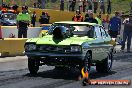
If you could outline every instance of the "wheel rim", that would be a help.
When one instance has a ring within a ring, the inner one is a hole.
[[[110,57],[110,56],[109,54],[107,58],[108,68],[111,68],[112,61]]]

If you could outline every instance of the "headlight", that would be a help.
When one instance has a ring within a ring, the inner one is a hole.
[[[71,46],[71,52],[81,52],[82,48],[81,50],[81,46]]]
[[[25,47],[25,51],[29,51],[36,50],[36,45],[34,44],[26,44]]]

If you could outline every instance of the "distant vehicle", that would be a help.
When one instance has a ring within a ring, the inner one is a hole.
[[[25,53],[28,57],[28,68],[31,74],[36,74],[39,69],[39,66],[44,65],[48,65],[55,66],[56,69],[65,69],[66,67],[71,68],[69,67],[74,67],[80,69],[85,66],[86,67],[90,70],[91,65],[96,65],[96,70],[99,72],[110,72],[112,67],[113,56],[114,46],[112,43],[112,40],[110,36],[104,29],[102,26],[94,23],[83,22],[63,21],[61,22],[56,22],[52,24],[49,28],[47,35],[43,36],[40,38],[36,38],[28,39],[25,44]]]
[[[13,13],[2,13],[0,17],[0,19],[1,25],[6,26],[15,26],[16,24],[16,17],[17,15]]]

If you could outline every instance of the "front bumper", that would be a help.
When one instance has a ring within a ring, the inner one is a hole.
[[[30,57],[83,57],[83,55],[82,54],[74,53],[70,54],[72,53],[62,54],[64,53],[59,54],[61,53],[50,53],[36,52],[24,52],[25,54],[26,55]]]
[[[83,54],[71,53],[66,54],[60,53],[50,53],[36,52],[25,52],[25,56],[26,55],[29,57],[37,57],[35,58],[42,60],[40,61],[45,63],[42,65],[44,65],[47,64],[45,65],[56,66],[60,65],[67,66],[75,66],[81,64],[84,58]]]

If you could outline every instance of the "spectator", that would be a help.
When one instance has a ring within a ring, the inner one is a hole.
[[[22,13],[19,13],[17,16],[17,22],[18,34],[18,38],[23,38],[21,37],[26,38],[27,38],[27,34],[28,26],[30,22],[31,18],[30,19],[30,14],[28,14],[26,9],[23,8]]]
[[[92,10],[93,9],[92,5],[92,1],[91,0],[87,0],[88,5],[88,9],[86,10]]]
[[[71,4],[72,10],[73,11],[75,11],[76,0],[72,0]]]
[[[83,12],[85,12],[87,4],[87,1],[85,0],[83,0]]]
[[[35,7],[33,8],[37,8],[37,3],[35,1],[33,6]]]
[[[42,7],[41,5],[42,9],[45,9],[46,1],[47,0],[41,0],[42,5],[41,3]]]
[[[98,1],[97,0],[93,0],[94,9],[94,13],[96,13],[98,8]]]
[[[34,28],[35,27],[36,17],[36,13],[35,10],[31,16],[31,25],[32,23]]]
[[[72,11],[72,0],[68,0],[68,10],[71,11]]]
[[[107,13],[110,14],[111,14],[111,0],[107,0]]]
[[[102,24],[105,29],[108,29],[109,25],[109,16],[110,15],[106,14],[104,19],[103,20]]]
[[[37,7],[40,8],[41,8],[41,6],[40,2],[37,2]]]
[[[64,11],[64,0],[60,0],[60,4],[61,2],[60,6],[60,10]]]
[[[102,25],[101,14],[100,14],[98,15],[96,15],[98,16],[94,18],[97,20],[98,24]]]
[[[87,22],[94,23],[98,24],[98,21],[93,17],[93,13],[91,13],[93,12],[89,13],[89,17],[85,18],[84,22]]]
[[[48,13],[49,12],[45,12],[46,15],[48,19],[47,22],[48,25],[49,23],[50,17]]]
[[[115,12],[115,16],[110,19],[109,26],[109,33],[112,38],[117,38],[117,36],[120,32],[121,26],[121,19],[119,17],[119,12]]]
[[[12,9],[16,11],[17,11],[17,10],[19,6],[16,4],[12,6]]]
[[[121,49],[122,50],[124,51],[125,47],[125,43],[127,39],[127,52],[130,52],[131,41],[132,35],[132,14],[130,14],[129,18],[127,18],[123,21],[124,25],[123,39]]]
[[[88,10],[85,15],[85,19],[88,18],[89,18],[89,10]]]
[[[79,8],[79,11],[82,12],[83,4],[82,0],[79,0],[78,4]]]
[[[42,15],[41,15],[39,20],[40,24],[48,24],[49,20],[49,18],[46,13],[47,12],[42,12]]]
[[[81,22],[83,22],[83,17],[78,9],[76,12],[76,14],[72,19],[72,21]]]
[[[104,0],[101,0],[100,3],[100,14],[103,14],[101,13],[105,14],[105,9]]]

